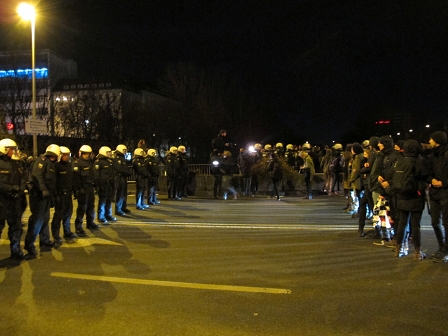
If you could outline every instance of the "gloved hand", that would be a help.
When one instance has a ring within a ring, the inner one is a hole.
[[[15,194],[19,192],[20,190],[20,186],[18,185],[13,185],[12,188],[12,193]]]
[[[50,197],[50,192],[48,190],[44,190],[43,192],[42,190],[42,194],[43,198],[47,198]]]

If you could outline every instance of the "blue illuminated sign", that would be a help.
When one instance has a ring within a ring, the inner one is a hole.
[[[17,70],[0,70],[0,78],[13,77],[31,77],[32,75],[32,69],[19,69]],[[44,78],[48,78],[48,69],[46,68],[36,68],[35,70],[35,74],[36,78],[40,79]]]

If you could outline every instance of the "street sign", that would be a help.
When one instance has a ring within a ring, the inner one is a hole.
[[[48,133],[47,122],[46,120],[32,119],[25,119],[25,132],[31,134],[46,134]]]

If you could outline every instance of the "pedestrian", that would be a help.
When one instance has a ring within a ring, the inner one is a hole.
[[[2,139],[0,142],[0,203],[0,236],[6,220],[8,224],[8,237],[10,241],[10,250],[12,259],[22,260],[26,257],[21,249],[20,244],[21,237],[23,230],[21,220],[22,213],[21,196],[24,192],[26,185],[26,177],[21,169],[19,161],[11,159],[17,151],[17,145],[12,139]]]
[[[94,162],[94,172],[98,194],[98,204],[97,209],[98,221],[104,225],[107,225],[117,220],[112,214],[112,203],[114,202],[115,190],[115,178],[113,165],[112,152],[111,148],[107,146],[102,146],[99,150],[98,154]]]
[[[274,153],[271,153],[271,159],[269,162],[268,169],[271,180],[273,184],[273,193],[275,193],[277,200],[280,200],[279,191],[278,193],[277,183],[282,180],[283,176],[283,170],[282,163],[279,159],[276,153],[272,152]]]
[[[161,203],[157,198],[159,171],[158,161],[156,157],[157,153],[155,149],[150,149],[147,151],[147,155],[145,159],[145,163],[149,174],[148,181],[148,193],[147,197],[149,205],[156,205]]]
[[[127,152],[127,146],[121,144],[116,147],[115,153],[115,157],[113,159],[113,165],[115,177],[116,198],[115,209],[115,214],[119,216],[124,216],[128,215],[131,211],[127,207],[127,178],[131,175],[131,171],[129,167],[129,162],[126,160],[125,155]]]
[[[71,217],[73,213],[73,201],[72,201],[74,185],[72,164],[70,161],[70,156],[71,152],[70,149],[64,146],[60,146],[61,153],[60,160],[54,163],[55,167],[56,181],[56,195],[54,205],[54,212],[51,224],[51,230],[55,244],[61,244],[62,240],[60,233],[61,221],[62,223],[63,231],[63,235],[67,240],[71,240],[77,238],[77,235],[72,232],[70,226]]]
[[[432,154],[428,156],[428,177],[426,181],[430,186],[429,190],[431,223],[434,230],[439,247],[437,251],[429,257],[437,261],[445,261],[448,254],[448,153],[447,136],[445,132],[441,131],[431,133],[429,143],[433,150]]]
[[[54,242],[50,240],[49,222],[50,216],[50,208],[53,207],[53,200],[56,194],[56,177],[54,164],[60,155],[60,147],[55,144],[51,144],[46,148],[46,152],[35,160],[31,172],[31,179],[29,187],[29,200],[31,215],[28,221],[28,229],[26,234],[24,247],[28,254],[29,258],[35,258],[38,254],[34,243],[39,235],[39,244],[41,252],[47,248],[53,248]]]
[[[234,187],[232,179],[233,179],[234,170],[235,164],[232,158],[232,155],[230,151],[224,151],[220,169],[222,174],[222,178],[223,200],[227,200],[229,192],[231,193],[234,199],[237,200],[237,193]]]
[[[136,192],[135,196],[136,200],[136,210],[146,210],[150,206],[147,204],[145,204],[145,199],[144,197],[147,185],[147,181],[149,174],[145,161],[145,157],[146,153],[142,148],[137,148],[134,152],[134,157],[132,163],[136,178],[135,182],[136,186]]]
[[[86,236],[86,232],[84,231],[82,226],[84,215],[86,215],[86,228],[90,230],[96,230],[100,228],[100,225],[94,223],[95,217],[95,194],[96,180],[93,165],[93,161],[91,160],[92,148],[88,145],[82,145],[79,151],[79,159],[75,160],[73,166],[74,186],[74,190],[78,203],[76,214],[75,224],[76,234],[80,237]]]
[[[179,179],[178,184],[177,193],[176,193],[179,198],[186,197],[188,197],[187,190],[187,185],[189,181],[189,171],[188,166],[189,162],[186,151],[186,147],[182,145],[181,145],[179,146],[178,147],[178,152],[177,152],[179,160]]]
[[[302,158],[304,163],[300,168],[301,171],[304,176],[304,179],[306,187],[306,195],[302,198],[305,199],[312,199],[311,182],[312,177],[314,176],[315,172],[314,164],[312,159],[308,154],[311,149],[311,147],[309,143],[305,143],[302,147],[302,151],[300,153],[301,158]]]

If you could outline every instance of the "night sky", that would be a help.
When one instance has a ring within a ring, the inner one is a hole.
[[[121,1],[107,0],[43,0],[38,3],[42,16],[37,24],[37,48],[49,48],[77,62],[80,76],[101,77],[113,76],[153,84],[164,72],[167,64],[189,62],[205,68],[219,69],[233,75],[262,109],[271,113],[273,127],[260,137],[292,142],[296,139],[322,143],[340,139],[358,120],[374,113],[386,117],[390,113],[399,113],[408,116],[422,116],[424,122],[446,121],[448,98],[448,41],[448,1],[426,1],[384,1],[330,1],[312,0],[308,1],[174,0]],[[5,50],[13,45],[19,48],[28,48],[29,35],[23,34],[23,28],[11,14],[19,1],[3,0],[1,6],[0,49]],[[352,141],[361,141],[372,134],[367,134]],[[293,138],[283,139],[280,134],[288,134]]]

